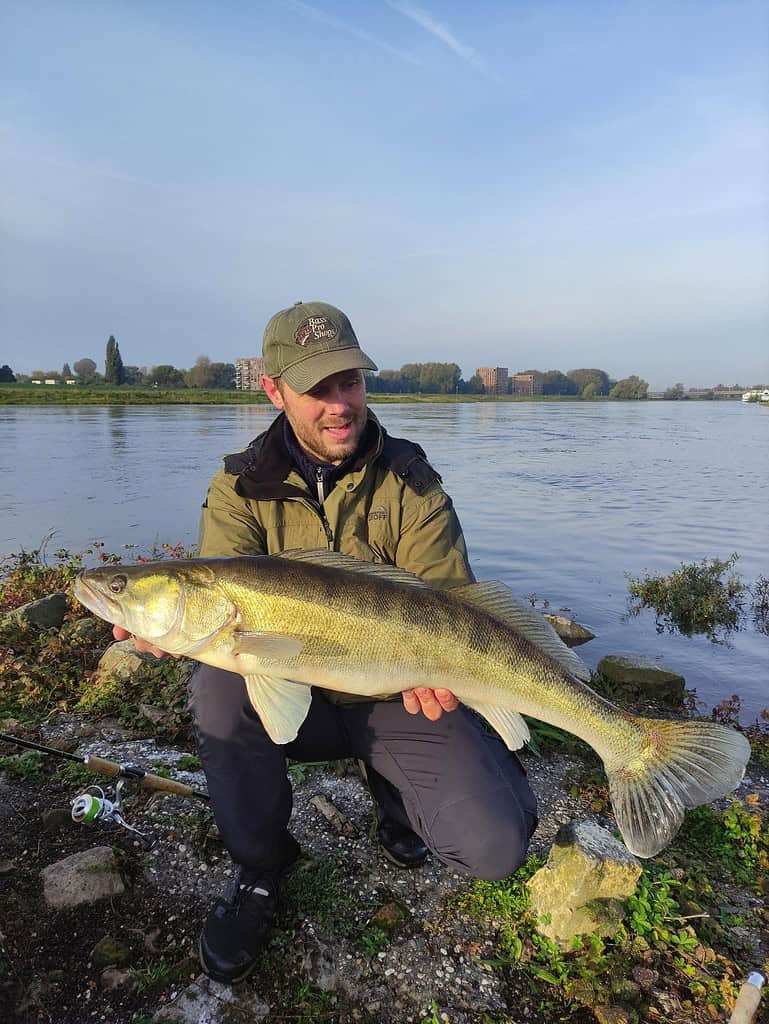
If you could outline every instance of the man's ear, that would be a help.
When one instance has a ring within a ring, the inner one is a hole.
[[[261,381],[265,392],[273,405],[278,409],[282,411],[284,407],[283,399],[277,384],[276,380],[266,375],[262,375]]]

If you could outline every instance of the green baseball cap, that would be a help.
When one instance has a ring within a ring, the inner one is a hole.
[[[360,348],[357,338],[348,318],[340,309],[323,302],[298,302],[274,315],[265,328],[262,353],[265,374],[273,378],[282,378],[296,393],[305,393],[331,374],[353,369],[377,370],[377,366]]]

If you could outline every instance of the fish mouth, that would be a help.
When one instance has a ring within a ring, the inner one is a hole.
[[[119,603],[108,596],[91,584],[85,575],[88,570],[84,570],[76,576],[73,585],[73,591],[76,598],[87,608],[99,617],[110,623],[119,624],[122,617]]]

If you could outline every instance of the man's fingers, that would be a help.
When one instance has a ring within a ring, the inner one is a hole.
[[[402,695],[404,706],[407,712],[411,714],[417,714],[420,712],[421,708],[420,702],[416,695],[414,690],[403,691]]]
[[[121,627],[114,624],[112,629],[113,635],[116,641],[122,641],[128,639],[131,635],[130,633]]]
[[[451,691],[441,688],[436,690],[425,687],[421,687],[403,692],[403,700],[405,709],[412,714],[416,714],[421,711],[429,720],[436,721],[440,718],[444,710],[449,712],[454,710],[459,706],[459,701]]]
[[[459,701],[453,693],[447,689],[435,689],[434,694],[436,699],[444,711],[454,711],[459,705]]]

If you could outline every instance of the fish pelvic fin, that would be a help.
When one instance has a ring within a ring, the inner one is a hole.
[[[746,737],[734,729],[712,722],[635,719],[635,724],[642,729],[647,741],[635,759],[625,759],[621,765],[613,768],[607,763],[610,795],[615,817],[626,846],[635,855],[645,858],[654,856],[670,843],[683,822],[685,809],[711,802],[733,791],[741,782],[750,753],[750,746]]]
[[[249,674],[244,677],[250,702],[260,718],[266,732],[274,743],[284,745],[294,740],[309,710],[312,697],[310,687],[286,679],[260,674]]]
[[[511,709],[497,705],[492,705],[476,701],[463,701],[484,718],[493,728],[505,744],[509,750],[513,751],[522,747],[531,738],[528,727],[522,716],[517,712]]]

